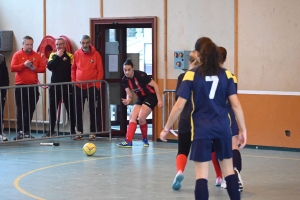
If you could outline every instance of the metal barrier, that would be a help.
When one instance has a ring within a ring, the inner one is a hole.
[[[175,103],[176,99],[176,94],[175,90],[164,90],[162,98],[164,105],[162,113],[162,120],[163,120],[162,124],[163,128],[164,128],[167,121],[169,115]],[[178,127],[179,119],[177,119],[174,123],[172,127],[170,128],[172,129],[176,132],[178,132]]]
[[[29,85],[20,85],[4,87],[0,87],[0,126],[2,135],[8,138],[7,142],[32,140],[50,138],[54,138],[94,134],[99,137],[102,134],[108,134],[110,142],[111,140],[111,118],[109,91],[109,84],[103,80],[99,81],[72,82]],[[5,142],[0,137],[0,144]],[[23,138],[19,137],[20,133],[23,134]],[[88,108],[85,102],[88,101]],[[1,105],[5,104],[4,109]],[[6,98],[2,98],[6,94]]]

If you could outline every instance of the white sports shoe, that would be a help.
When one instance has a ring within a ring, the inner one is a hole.
[[[179,170],[176,175],[172,184],[172,189],[177,190],[179,190],[181,187],[181,182],[184,178],[183,172],[180,170]]]
[[[3,133],[4,134],[0,135],[0,141],[8,141],[8,140],[5,134]]]
[[[227,187],[227,185],[225,179],[223,179],[221,183],[221,188],[222,188],[226,189]]]
[[[216,181],[215,186],[221,186],[222,181],[223,181],[221,177],[216,178]]]

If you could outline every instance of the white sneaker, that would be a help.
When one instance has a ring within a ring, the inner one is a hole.
[[[8,139],[4,133],[1,135],[0,136],[0,141],[8,141]]]
[[[179,170],[176,175],[172,184],[172,189],[177,190],[179,190],[181,187],[181,182],[184,178],[183,172],[180,170]]]
[[[243,190],[243,182],[241,176],[239,172],[235,167],[234,170],[234,171],[238,179],[239,189],[240,192],[244,191]]]
[[[222,188],[226,189],[227,187],[227,185],[225,179],[223,179],[221,183],[221,188]]]
[[[221,186],[222,180],[222,179],[223,178],[220,177],[216,178],[216,181],[215,186]]]

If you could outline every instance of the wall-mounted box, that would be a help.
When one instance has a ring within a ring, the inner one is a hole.
[[[177,50],[175,51],[174,52],[174,69],[180,69],[187,70],[189,67],[189,55],[191,51],[183,50]]]
[[[13,31],[8,31],[0,30],[0,51],[12,51],[13,49]]]

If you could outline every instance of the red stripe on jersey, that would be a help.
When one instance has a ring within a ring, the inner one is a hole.
[[[145,96],[146,95],[143,89],[144,88],[141,88],[136,77],[134,77],[135,84],[136,84],[138,88],[142,95],[143,96]]]
[[[152,93],[155,93],[155,91],[156,90],[152,89],[152,87],[147,84],[146,86],[148,90]]]

